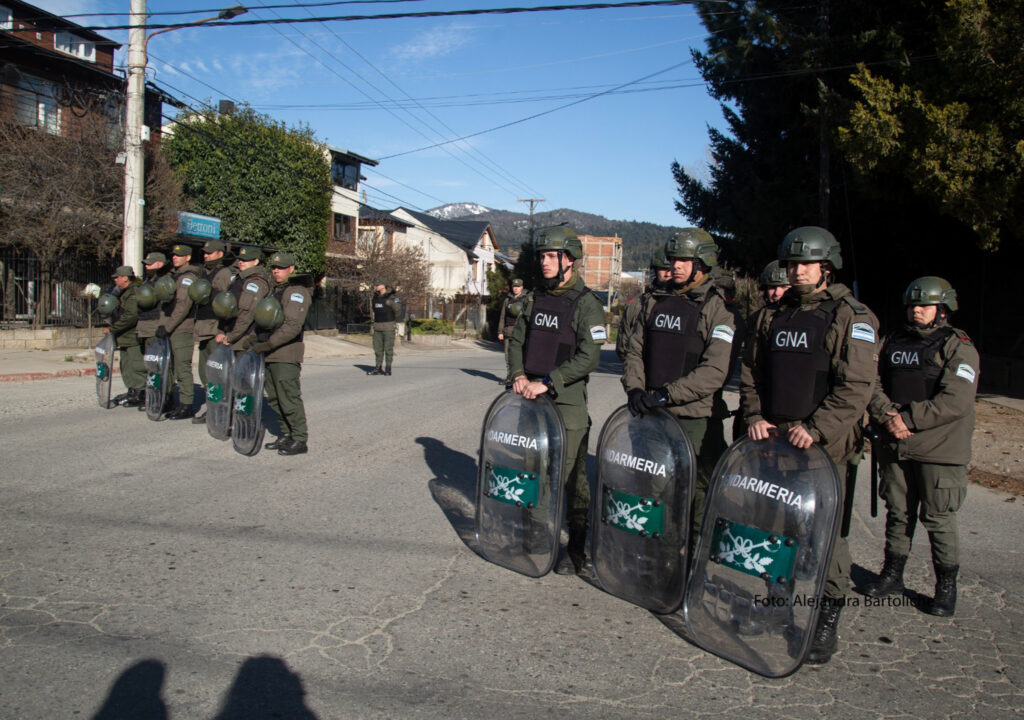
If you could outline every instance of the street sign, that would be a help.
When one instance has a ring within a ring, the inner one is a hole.
[[[192,213],[179,211],[177,232],[180,234],[209,239],[220,239],[221,222],[219,218]]]

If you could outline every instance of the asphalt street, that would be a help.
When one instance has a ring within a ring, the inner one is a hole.
[[[760,677],[700,649],[680,636],[680,618],[658,616],[607,594],[586,579],[553,575],[534,580],[488,563],[473,551],[473,506],[480,424],[504,374],[502,353],[484,346],[397,355],[393,377],[366,377],[370,355],[312,360],[302,369],[311,453],[289,459],[268,451],[247,459],[187,421],[153,423],[134,410],[98,408],[91,376],[3,384],[0,395],[0,719],[99,718],[257,720],[273,718],[653,718],[741,715],[801,718],[944,717],[1020,718],[1024,697],[1024,506],[1010,497],[973,485],[960,518],[963,549],[960,600],[954,619],[933,618],[912,607],[913,591],[889,608],[856,604],[843,612],[839,651],[831,663],[775,680]],[[883,517],[870,518],[864,467],[851,538],[855,580],[876,570],[881,560]],[[591,467],[600,424],[623,400],[614,354],[608,349],[591,384]],[[933,582],[926,540],[921,530],[907,573],[908,587],[930,596]]]

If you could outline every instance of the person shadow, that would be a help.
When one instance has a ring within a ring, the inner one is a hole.
[[[487,380],[497,382],[504,383],[504,378],[500,377],[493,373],[472,368],[461,368],[462,372],[473,377],[478,377]]]
[[[123,672],[113,684],[104,703],[91,720],[168,720],[168,711],[161,694],[166,672],[164,664],[158,660],[149,659],[138,662]]]
[[[246,658],[240,668],[220,710],[213,720],[317,720],[317,716],[305,704],[305,692],[300,676],[290,670],[282,659],[268,655]]]
[[[440,440],[430,437],[420,436],[414,441],[423,447],[425,459],[431,472],[436,476],[429,481],[428,485],[433,498],[462,542],[475,552],[475,515],[477,472],[477,459],[449,448]]]

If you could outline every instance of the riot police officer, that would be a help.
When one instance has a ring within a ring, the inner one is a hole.
[[[250,329],[254,321],[253,315],[257,304],[270,294],[272,280],[262,262],[263,254],[259,248],[249,245],[242,245],[235,250],[237,272],[233,277],[228,290],[234,298],[237,314],[222,320],[220,324],[220,331],[214,338],[215,342],[231,345],[239,341]]]
[[[547,393],[557,408],[566,429],[566,480],[568,541],[567,554],[572,566],[561,562],[556,572],[581,572],[585,563],[585,543],[589,525],[590,491],[586,473],[586,465],[590,420],[587,408],[587,384],[589,376],[598,366],[600,349],[606,337],[604,313],[600,301],[586,286],[574,263],[583,257],[582,243],[571,228],[560,226],[540,230],[534,245],[542,277],[542,286],[525,298],[523,310],[512,332],[510,341],[509,370],[513,380],[512,391],[528,399]]]
[[[779,302],[790,286],[786,268],[781,266],[778,260],[773,260],[765,266],[759,278],[759,286],[762,291],[765,304],[773,304]]]
[[[624,362],[630,338],[635,329],[640,310],[646,298],[651,292],[663,292],[672,281],[672,265],[662,251],[653,255],[649,267],[649,280],[641,296],[627,304],[620,320],[616,342],[616,353],[620,360]]]
[[[119,350],[119,360],[121,377],[128,391],[122,403],[126,407],[137,407],[144,404],[144,395],[146,376],[140,342],[135,330],[140,316],[135,292],[142,283],[135,275],[132,267],[125,265],[118,268],[113,276],[113,281],[119,292],[119,309],[110,327],[104,329],[104,333],[114,335],[116,344]]]
[[[136,333],[143,355],[150,339],[154,337],[160,324],[161,305],[156,295],[156,283],[168,274],[171,268],[164,253],[156,251],[151,251],[142,259],[145,270],[145,281],[136,289],[136,298],[138,309],[138,319],[136,327]],[[138,405],[138,411],[145,411],[144,395]]]
[[[509,373],[509,350],[510,336],[518,317],[515,303],[519,302],[524,291],[524,281],[520,278],[516,278],[511,281],[508,294],[502,304],[498,322],[498,339],[504,343],[504,347],[506,370],[506,376],[502,384],[510,387],[511,377]]]
[[[240,349],[249,349],[257,353],[263,353],[266,365],[264,386],[269,404],[278,416],[282,431],[282,436],[264,446],[268,449],[277,449],[279,455],[294,455],[307,453],[308,431],[300,381],[301,365],[304,355],[303,329],[311,302],[311,291],[307,284],[295,276],[295,258],[290,252],[278,251],[272,256],[269,262],[274,283],[270,297],[276,298],[283,316],[283,323],[271,332],[247,336],[239,343]]]
[[[745,349],[741,380],[741,404],[752,440],[766,440],[771,432],[779,432],[795,447],[805,449],[818,442],[840,468],[857,449],[859,423],[870,399],[877,365],[877,318],[867,307],[855,299],[847,287],[834,281],[834,271],[842,268],[841,247],[833,235],[823,227],[799,227],[786,235],[777,253],[780,264],[785,266],[791,286],[776,306],[767,305],[757,317],[755,331]],[[849,583],[850,556],[847,543],[838,528],[819,617],[806,662],[823,663],[829,660],[836,647],[838,622]],[[845,486],[845,475],[840,475],[840,484]]]
[[[214,295],[227,290],[233,279],[235,273],[231,265],[224,263],[225,245],[221,240],[209,240],[203,245],[204,263],[201,273],[201,280],[206,282],[193,284],[193,299],[196,303],[194,332],[199,351],[199,375],[202,386],[206,388],[206,361],[213,350],[219,324],[210,301]],[[193,424],[203,424],[206,420],[205,412],[192,419]],[[202,294],[204,300],[197,300],[196,289],[201,283],[204,288]]]
[[[903,575],[918,517],[928,533],[936,581],[933,599],[923,607],[930,615],[951,616],[955,611],[959,557],[957,514],[966,495],[968,482],[966,468],[970,458],[979,363],[979,354],[967,335],[949,324],[949,315],[958,309],[957,293],[945,279],[928,275],[912,281],[903,295],[908,323],[885,338],[878,366],[878,378],[869,410],[873,424],[881,430],[882,438],[877,442],[882,478],[880,493],[887,505],[884,563],[879,578],[864,589],[870,597],[883,597],[904,590]]]
[[[194,393],[192,367],[192,360],[194,341],[194,329],[193,302],[189,294],[190,287],[199,277],[199,269],[191,264],[192,248],[179,242],[172,247],[173,276],[175,283],[175,291],[173,297],[162,305],[159,323],[155,333],[156,337],[170,337],[174,381],[178,387],[178,407],[166,414],[167,419],[177,420],[191,418],[196,413],[193,407]]]
[[[376,280],[374,287],[374,294],[371,300],[371,318],[373,330],[373,344],[375,356],[375,368],[367,375],[391,375],[395,340],[396,324],[400,311],[400,301],[395,294],[394,289],[388,289],[386,280]]]
[[[724,291],[711,279],[711,269],[717,265],[718,247],[710,235],[700,228],[686,228],[672,236],[665,245],[665,255],[672,265],[672,279],[668,286],[645,295],[627,348],[622,383],[627,394],[629,409],[636,416],[660,407],[675,415],[690,439],[696,454],[697,474],[694,494],[693,535],[699,532],[709,478],[717,460],[726,448],[721,428],[721,416],[713,419],[715,400],[729,378],[737,323],[733,312],[726,305]]]

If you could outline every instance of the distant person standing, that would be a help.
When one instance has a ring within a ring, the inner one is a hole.
[[[885,339],[878,367],[878,378],[869,410],[872,421],[882,432],[882,439],[877,442],[882,478],[880,493],[887,505],[884,564],[877,580],[866,586],[865,593],[872,597],[884,597],[904,590],[903,576],[918,518],[927,530],[936,581],[933,599],[922,609],[936,616],[952,616],[955,611],[960,560],[957,514],[966,496],[968,483],[966,466],[970,460],[980,356],[967,334],[949,324],[949,315],[958,309],[957,293],[944,278],[929,276],[913,280],[903,295],[908,323]]]
[[[225,245],[221,240],[209,240],[203,245],[204,261],[201,277],[210,283],[211,297],[228,289],[235,275],[232,265],[224,263]],[[206,388],[206,363],[216,344],[215,339],[219,330],[219,322],[213,310],[212,303],[208,301],[196,307],[195,324],[195,337],[199,350],[198,362],[199,366],[198,372],[202,386]],[[192,419],[194,424],[202,424],[206,422],[206,412]]]
[[[214,337],[215,341],[227,345],[231,345],[239,341],[249,330],[253,324],[255,308],[258,302],[269,295],[273,281],[263,263],[263,252],[255,246],[243,245],[235,249],[237,272],[228,289],[235,300],[238,314],[234,317],[220,321],[220,332]]]
[[[504,342],[504,347],[506,370],[506,376],[502,383],[507,386],[511,386],[511,377],[509,371],[509,350],[510,336],[518,317],[519,313],[514,307],[511,311],[509,307],[521,300],[524,290],[524,283],[522,279],[516,278],[511,281],[508,296],[503,300],[498,323],[498,339]]]
[[[113,281],[119,292],[119,308],[111,326],[102,332],[114,335],[116,345],[119,350],[120,373],[128,392],[122,403],[124,407],[137,407],[144,404],[144,393],[146,382],[146,375],[140,342],[136,333],[139,316],[136,292],[142,281],[136,278],[132,267],[126,265],[118,268],[114,274]]]
[[[373,339],[373,345],[375,356],[375,368],[367,375],[391,375],[395,341],[396,325],[400,314],[401,302],[395,294],[394,289],[389,289],[385,280],[377,280],[374,286],[374,294],[371,301],[371,315]]]
[[[616,342],[615,351],[620,361],[625,361],[627,351],[632,334],[636,332],[637,320],[641,313],[641,309],[647,300],[649,295],[666,291],[672,281],[672,263],[665,257],[663,252],[659,252],[653,255],[649,267],[649,279],[640,296],[627,303],[620,319]]]
[[[172,264],[174,268],[171,274],[175,281],[175,295],[161,307],[160,323],[156,331],[156,338],[170,337],[174,381],[178,388],[178,407],[166,414],[166,419],[177,420],[191,418],[196,414],[193,407],[194,395],[192,361],[194,342],[194,323],[193,302],[189,295],[190,286],[199,278],[199,268],[191,264],[192,248],[180,243],[172,247]]]

